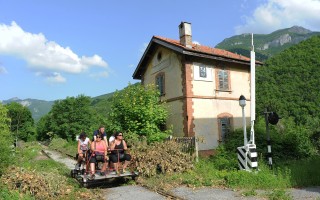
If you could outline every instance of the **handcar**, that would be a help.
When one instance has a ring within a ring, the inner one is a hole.
[[[75,169],[77,168],[71,170],[71,177],[72,177],[79,181],[79,182],[82,186],[87,188],[88,187],[105,183],[109,183],[112,179],[125,178],[130,178],[135,181],[138,176],[138,172],[131,169],[128,171],[122,171],[122,164],[120,161],[120,154],[118,154],[118,164],[120,172],[121,173],[117,173],[115,169],[112,167],[110,167],[112,163],[109,160],[106,170],[104,174],[100,174],[102,166],[106,161],[103,159],[96,156],[96,160],[95,167],[96,167],[95,174],[94,178],[91,178],[90,169],[90,163],[89,163],[91,156],[92,156],[97,152],[90,153],[89,149],[83,159],[80,169]]]

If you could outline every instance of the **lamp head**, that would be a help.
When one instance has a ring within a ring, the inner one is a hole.
[[[239,99],[239,105],[242,107],[246,106],[246,99],[242,94]]]

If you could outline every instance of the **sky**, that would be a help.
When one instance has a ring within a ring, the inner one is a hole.
[[[213,47],[227,38],[244,33],[267,34],[279,29],[288,28],[295,25],[304,27],[312,31],[320,31],[320,0],[192,0],[163,0],[159,1],[145,0],[120,0],[114,1],[100,0],[0,0],[0,100],[6,100],[16,97],[22,99],[29,98],[50,101],[83,95],[94,97],[120,90],[127,86],[139,81],[132,78],[134,71],[153,35],[179,40],[178,25],[182,22],[189,22],[192,26],[192,40],[200,44]]]

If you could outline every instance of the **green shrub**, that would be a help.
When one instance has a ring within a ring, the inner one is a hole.
[[[0,102],[0,153],[0,177],[6,167],[11,163],[13,155],[13,138],[11,134],[10,133],[9,128],[10,120],[7,116],[7,110]]]

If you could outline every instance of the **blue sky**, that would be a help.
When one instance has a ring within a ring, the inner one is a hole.
[[[160,1],[142,0],[121,0],[115,1],[95,0],[0,0],[0,100],[5,100],[15,97],[22,99],[31,98],[43,100],[55,100],[82,94],[93,97],[120,90],[129,84],[138,81],[132,79],[132,75],[145,49],[153,35],[156,35],[179,40],[178,25],[183,21],[190,22],[192,26],[192,40],[201,44],[213,47],[224,39],[241,33],[270,33],[281,28],[288,28],[294,25],[302,26],[313,31],[320,31],[320,0],[225,0],[221,1],[207,0],[164,0]]]

